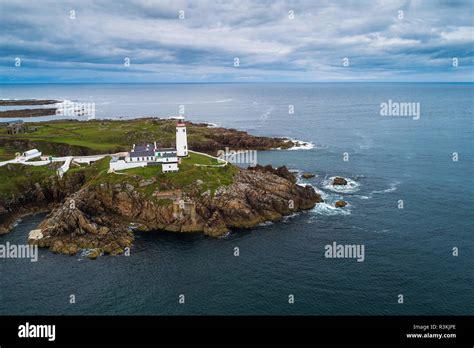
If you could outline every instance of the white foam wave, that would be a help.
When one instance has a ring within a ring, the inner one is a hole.
[[[299,215],[299,213],[294,213],[283,217],[282,220],[283,222],[287,222],[295,217]]]
[[[307,180],[302,177],[303,172],[299,170],[291,170],[289,171],[296,175],[296,184],[302,187],[310,186],[311,187],[315,190],[315,192],[320,194],[323,198],[323,194],[325,195],[326,193],[318,189],[317,187],[310,183],[306,181]]]
[[[389,233],[390,231],[390,229],[384,229],[380,230],[376,230],[373,232],[379,234],[384,233]]]
[[[339,215],[351,215],[351,210],[349,209],[351,205],[349,203],[343,208],[339,208],[335,207],[335,202],[340,199],[343,199],[343,197],[338,195],[330,194],[322,190],[315,186],[308,183],[297,183],[298,185],[303,186],[311,186],[316,193],[320,195],[324,202],[316,204],[314,208],[309,211],[318,215],[330,216]]]
[[[307,182],[304,182],[302,178],[302,171],[298,170],[290,170],[297,175],[297,180],[296,184],[303,187],[308,186],[312,187],[316,193],[320,195],[324,202],[315,204],[315,207],[310,210],[310,212],[319,215],[329,216],[340,215],[350,215],[351,211],[350,209],[351,205],[347,202],[346,206],[342,208],[335,207],[335,202],[344,198],[340,195],[329,193],[324,191],[312,184]]]
[[[230,230],[229,232],[228,230],[225,234],[217,238],[222,239],[226,239],[230,238],[231,234]]]
[[[389,188],[388,188],[384,190],[380,190],[372,191],[371,194],[380,194],[393,192],[397,190],[397,187],[400,182],[396,181],[390,183]]]
[[[335,177],[330,177],[330,178],[323,181],[323,187],[328,190],[339,193],[353,193],[359,191],[360,184],[356,181],[349,178],[343,178],[347,181],[347,185],[333,185],[333,181]]]
[[[343,215],[350,215],[351,213],[350,209],[347,208],[347,206],[343,208],[336,208],[333,204],[326,202],[322,202],[324,203],[317,203],[313,209],[310,211],[320,215],[328,216]]]
[[[266,121],[269,117],[273,111],[273,109],[275,108],[271,107],[269,108],[264,112],[260,115],[260,121]]]
[[[360,198],[358,199],[366,200],[372,198],[371,196],[357,195],[356,197]]]
[[[294,146],[288,149],[293,151],[298,150],[310,150],[314,148],[316,148],[315,144],[311,142],[302,141],[302,140],[288,138],[287,142],[292,142]]]
[[[231,102],[234,100],[231,98],[226,98],[228,99],[223,99],[215,101],[215,103],[226,103]]]

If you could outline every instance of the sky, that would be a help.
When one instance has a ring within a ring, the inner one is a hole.
[[[132,83],[227,82],[474,82],[474,0],[400,0],[340,1],[233,0],[159,1],[135,0],[27,1],[0,0],[0,83]]]

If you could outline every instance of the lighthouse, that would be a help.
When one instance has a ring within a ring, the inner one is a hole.
[[[177,156],[180,157],[184,157],[188,155],[187,133],[186,129],[186,125],[184,119],[184,117],[180,116],[176,119],[178,119],[176,127],[176,142]]]

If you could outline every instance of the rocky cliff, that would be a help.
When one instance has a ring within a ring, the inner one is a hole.
[[[24,178],[21,189],[13,193],[0,195],[0,235],[9,232],[13,223],[20,217],[31,213],[49,211],[57,204],[63,201],[69,195],[79,190],[86,181],[86,177],[81,173],[70,175],[61,180],[55,175],[51,175],[37,178],[31,177],[32,173],[22,170],[21,165],[7,165],[3,169],[15,176]],[[2,180],[10,180],[7,177]]]
[[[142,230],[154,230],[158,229],[176,232],[199,232],[215,237],[223,235],[231,228],[249,228],[265,221],[276,221],[297,211],[311,208],[323,199],[310,187],[302,187],[289,180],[286,168],[277,170],[273,173],[267,168],[262,167],[252,170],[240,169],[235,176],[233,184],[221,187],[212,195],[189,192],[170,193],[175,199],[169,200],[169,204],[163,204],[163,200],[155,200],[138,191],[134,186],[126,183],[115,184],[103,183],[95,185],[87,185],[69,196],[49,214],[40,226],[42,238],[30,242],[57,252],[73,254],[80,249],[94,249],[94,256],[100,253],[117,254],[133,244],[133,235],[131,227],[136,227]]]

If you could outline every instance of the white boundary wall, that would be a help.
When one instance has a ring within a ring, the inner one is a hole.
[[[109,167],[109,172],[114,171],[116,171],[128,169],[140,167],[146,167],[148,163],[144,162],[133,162],[135,163],[130,162],[126,162],[123,160],[119,160],[114,162],[110,162]]]
[[[67,157],[63,165],[57,170],[57,174],[62,178],[65,172],[66,173],[69,169],[70,165],[73,159],[73,157]]]

